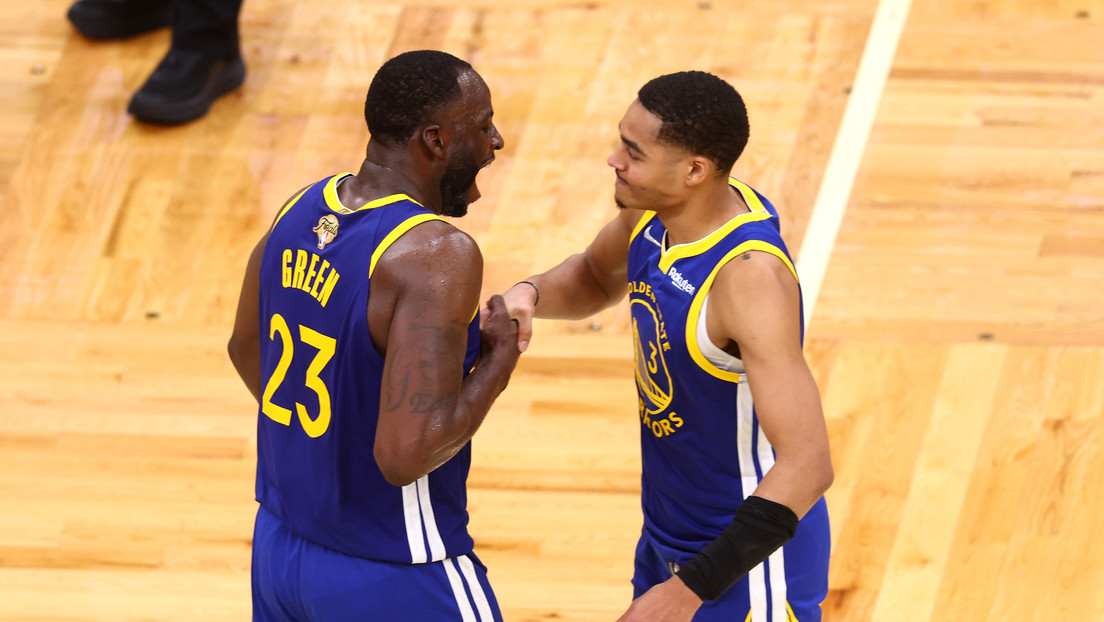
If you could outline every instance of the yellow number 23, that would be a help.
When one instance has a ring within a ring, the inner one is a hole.
[[[336,340],[299,324],[300,341],[318,350],[308,367],[304,385],[318,395],[319,409],[318,417],[312,419],[302,404],[296,402],[295,406],[299,421],[308,436],[316,438],[325,433],[328,428],[331,416],[331,405],[329,391],[319,374],[334,355],[336,348]],[[270,339],[275,340],[278,333],[282,342],[282,353],[276,367],[265,386],[262,398],[261,411],[271,419],[284,425],[290,425],[291,411],[272,402],[272,397],[284,380],[293,358],[294,344],[291,331],[285,319],[279,314],[273,314],[270,323]]]

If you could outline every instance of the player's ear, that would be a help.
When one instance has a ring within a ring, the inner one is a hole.
[[[701,183],[710,178],[715,170],[715,167],[709,159],[701,156],[694,156],[689,159],[685,182],[687,186],[694,186]]]
[[[445,148],[443,142],[441,128],[438,124],[430,124],[422,127],[419,131],[419,138],[426,149],[437,158],[444,158],[445,152]]]

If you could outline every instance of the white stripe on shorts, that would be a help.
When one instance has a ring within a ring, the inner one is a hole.
[[[772,622],[788,622],[787,600],[788,596],[785,572],[784,548],[779,548],[769,558],[770,573],[768,590],[772,608]]]
[[[466,556],[459,556],[457,559],[459,565],[476,605],[481,622],[493,622],[494,618],[491,610],[491,606],[480,582],[472,561]]]
[[[441,562],[444,567],[460,611],[463,622],[476,622],[476,617],[471,605],[459,574],[451,558],[446,558]]]

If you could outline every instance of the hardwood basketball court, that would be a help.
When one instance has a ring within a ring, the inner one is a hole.
[[[457,225],[477,238],[486,260],[485,298],[581,249],[615,212],[607,155],[618,140],[616,124],[644,81],[672,70],[705,69],[731,80],[749,104],[753,138],[734,172],[777,204],[792,254],[802,257],[806,240],[826,245],[825,263],[796,266],[802,275],[822,272],[805,347],[825,401],[837,477],[827,496],[833,523],[833,558],[826,621],[1104,620],[1104,415],[1104,2],[882,0],[795,1],[440,1],[419,2],[246,0],[241,18],[247,82],[198,122],[178,128],[143,127],[124,113],[127,101],[168,49],[167,31],[120,42],[90,43],[65,22],[65,0],[5,5],[0,37],[0,452],[0,620],[245,620],[250,616],[249,568],[255,458],[255,407],[224,352],[246,258],[284,199],[308,182],[359,166],[367,138],[362,115],[363,95],[379,63],[408,49],[437,48],[468,58],[489,83],[506,150],[479,179],[483,197]],[[626,307],[580,322],[540,322],[531,348],[475,439],[470,488],[471,530],[507,620],[613,620],[629,605],[632,551],[640,529],[638,428]],[[809,229],[827,170],[849,157],[856,163],[842,193],[838,236]],[[899,8],[900,32],[868,48],[867,37],[890,3]],[[847,109],[874,96],[866,132],[841,131]],[[857,78],[865,50],[887,62],[881,78]]]

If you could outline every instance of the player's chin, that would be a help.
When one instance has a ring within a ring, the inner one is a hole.
[[[630,202],[625,195],[625,193],[621,192],[622,188],[619,184],[615,189],[614,196],[614,202],[617,207],[623,209],[631,208],[632,206]]]

